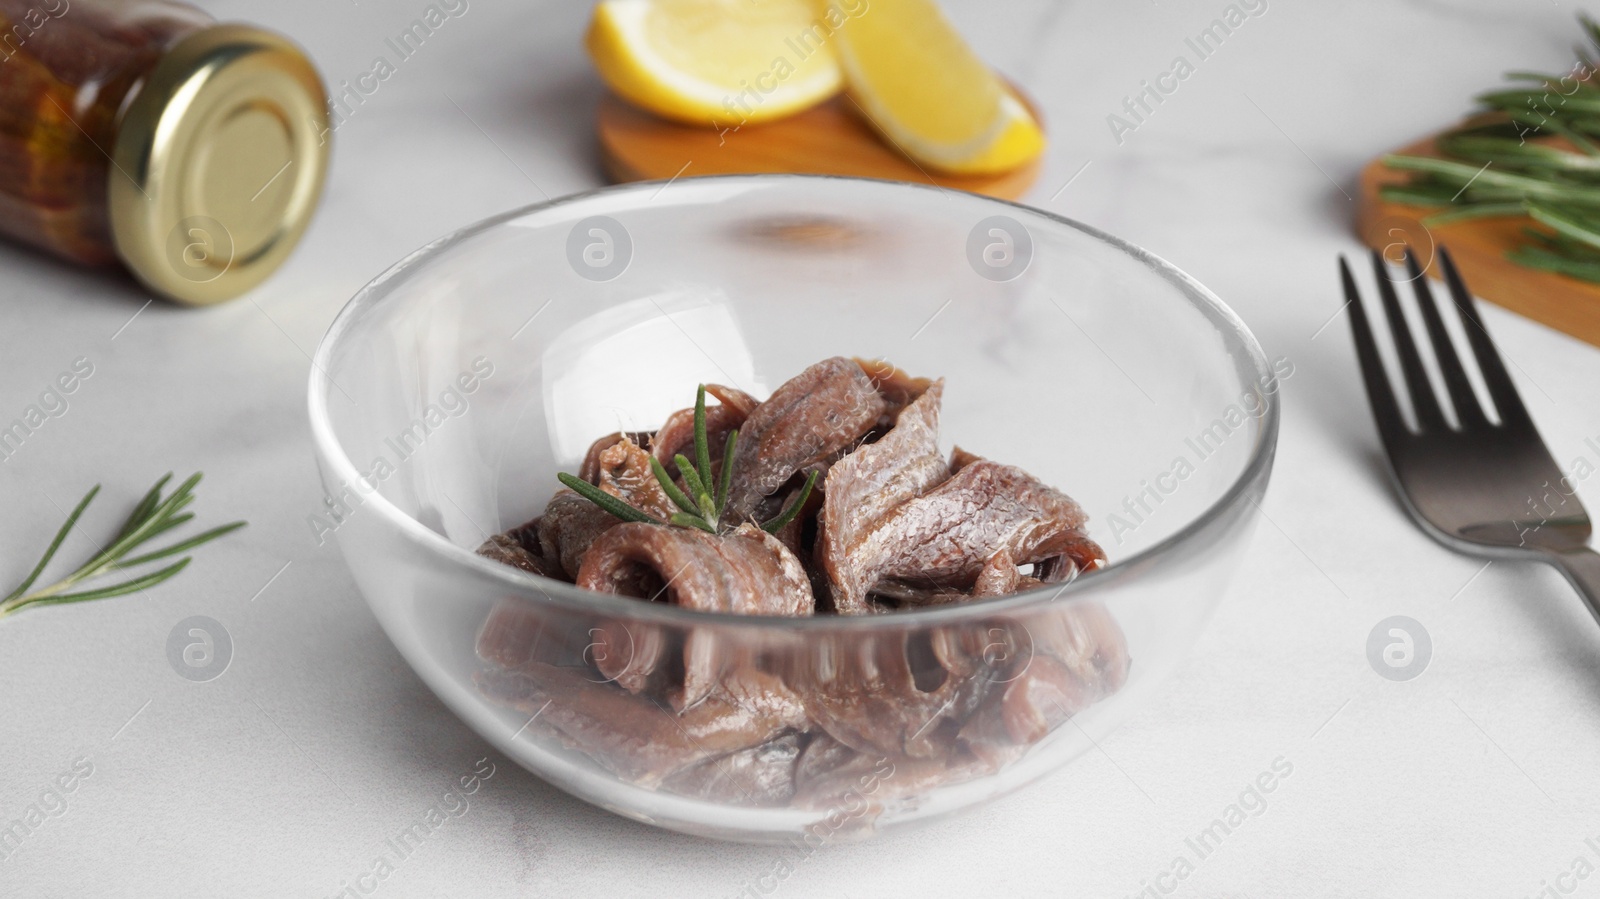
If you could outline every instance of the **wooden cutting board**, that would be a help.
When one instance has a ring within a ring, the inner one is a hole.
[[[1389,202],[1377,195],[1382,185],[1405,182],[1407,176],[1374,160],[1361,173],[1356,226],[1358,234],[1366,245],[1384,251],[1391,260],[1400,259],[1399,243],[1414,246],[1420,263],[1426,258],[1430,274],[1440,278],[1433,246],[1446,245],[1471,291],[1482,298],[1600,347],[1600,286],[1558,274],[1516,266],[1504,257],[1507,250],[1527,242],[1522,230],[1531,222],[1525,218],[1495,218],[1426,227],[1419,221],[1435,209]],[[1437,156],[1432,137],[1395,151],[1400,154]]]
[[[844,175],[934,184],[1014,200],[1022,196],[1038,176],[1038,161],[994,176],[957,176],[935,173],[906,158],[878,135],[851,101],[842,95],[811,109],[781,120],[720,132],[708,123],[703,127],[664,120],[608,93],[601,101],[597,116],[597,131],[605,173],[615,182],[658,180],[714,174],[776,172]],[[1025,96],[1023,100],[1038,118],[1037,110]]]

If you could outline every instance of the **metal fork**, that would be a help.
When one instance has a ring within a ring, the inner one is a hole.
[[[1350,307],[1353,334],[1364,382],[1395,484],[1410,515],[1434,538],[1455,551],[1496,559],[1540,561],[1556,565],[1579,592],[1600,622],[1600,556],[1587,545],[1592,532],[1589,516],[1537,432],[1449,254],[1441,246],[1439,260],[1457,313],[1499,419],[1495,424],[1480,403],[1414,255],[1407,247],[1404,260],[1458,426],[1449,425],[1429,380],[1381,252],[1373,252],[1373,266],[1404,383],[1415,414],[1416,430],[1404,421],[1348,263],[1340,258],[1344,291]]]

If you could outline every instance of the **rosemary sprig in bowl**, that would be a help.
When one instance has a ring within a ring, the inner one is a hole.
[[[1486,217],[1524,217],[1541,226],[1524,229],[1530,242],[1508,251],[1508,259],[1526,267],[1557,272],[1600,284],[1600,123],[1600,65],[1580,48],[1577,62],[1567,75],[1514,72],[1506,74],[1514,86],[1480,95],[1481,114],[1435,139],[1438,156],[1389,155],[1382,161],[1391,168],[1412,173],[1407,183],[1382,187],[1381,197],[1400,203],[1441,208],[1421,221],[1426,227]],[[1586,16],[1579,17],[1592,45],[1600,49],[1600,24]]]
[[[714,477],[709,444],[706,409],[706,389],[704,383],[698,388],[694,414],[694,462],[682,454],[675,455],[674,463],[684,484],[681,489],[660,461],[652,457],[650,463],[654,475],[667,497],[681,510],[670,515],[670,525],[696,528],[714,534],[736,527],[738,523],[725,520],[724,513],[731,482],[738,436],[738,430],[730,431],[724,447],[720,477]],[[663,525],[668,524],[573,474],[562,472],[556,476],[562,484],[614,516],[626,521]],[[810,497],[819,474],[813,470],[808,476],[800,493],[777,517],[760,526],[773,534],[794,520]]]
[[[233,522],[166,546],[137,553],[158,537],[192,520],[194,513],[183,511],[194,499],[193,491],[203,475],[196,472],[166,497],[161,492],[173,476],[169,472],[146,493],[109,544],[72,572],[45,587],[34,586],[101,487],[94,485],[75,507],[29,575],[0,602],[0,619],[30,606],[64,604],[108,598],[138,592],[161,583],[182,571],[192,559],[189,555],[153,571],[107,586],[74,590],[79,584],[113,573],[145,566],[186,552],[246,525],[244,521]]]

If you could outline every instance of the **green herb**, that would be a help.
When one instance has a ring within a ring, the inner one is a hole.
[[[808,476],[799,496],[776,518],[763,525],[764,529],[771,533],[775,533],[794,519],[798,514],[810,495],[818,477],[819,473],[813,470]]]
[[[625,521],[662,524],[661,521],[633,507],[576,476],[564,472],[557,475],[559,481],[595,504],[605,511]]]
[[[1385,157],[1386,165],[1413,173],[1407,183],[1382,188],[1383,198],[1412,205],[1442,207],[1422,220],[1426,227],[1484,217],[1525,217],[1549,230],[1529,228],[1529,244],[1510,250],[1507,258],[1526,267],[1559,272],[1587,281],[1600,282],[1600,143],[1600,65],[1580,49],[1573,71],[1565,75],[1513,72],[1506,75],[1511,82],[1530,83],[1480,95],[1484,114],[1440,136],[1435,144],[1442,158],[1397,155]],[[1586,16],[1579,16],[1588,39],[1600,49],[1600,24]]]
[[[673,459],[683,484],[681,489],[661,462],[653,457],[649,460],[652,472],[668,499],[681,510],[670,515],[670,524],[718,534],[728,523],[723,518],[730,487],[738,434],[737,430],[730,432],[725,444],[720,478],[715,477],[711,462],[706,409],[706,390],[703,384],[698,388],[694,414],[694,461],[679,453]],[[559,482],[621,520],[661,525],[665,523],[574,475],[562,472],[557,475]],[[808,476],[800,493],[779,516],[761,526],[773,534],[796,518],[811,495],[819,474],[813,470]]]
[[[189,564],[189,556],[143,575],[108,586],[72,591],[78,584],[109,573],[134,568],[186,552],[245,525],[242,520],[228,524],[161,548],[130,556],[157,537],[193,519],[193,513],[183,511],[194,499],[193,491],[203,475],[196,472],[167,497],[161,492],[173,475],[169,472],[146,493],[108,546],[71,573],[48,586],[33,589],[36,582],[100,489],[97,484],[78,503],[29,575],[0,602],[0,618],[30,606],[72,603],[107,598],[142,591],[174,576]]]

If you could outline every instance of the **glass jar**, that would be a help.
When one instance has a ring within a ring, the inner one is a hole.
[[[231,298],[255,286],[281,264],[302,234],[318,199],[326,167],[329,133],[325,90],[313,66],[296,46],[276,34],[246,25],[220,24],[194,6],[168,0],[0,0],[0,233],[82,265],[122,264],[150,288],[181,303],[204,304]]]

